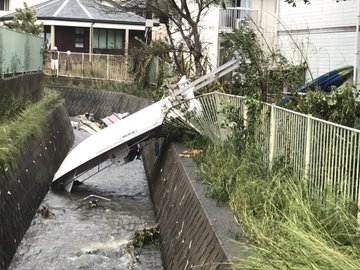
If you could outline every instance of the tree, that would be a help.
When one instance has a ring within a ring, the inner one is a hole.
[[[206,58],[203,54],[204,49],[200,34],[201,21],[208,12],[210,7],[213,6],[218,5],[224,1],[220,0],[151,0],[147,0],[145,5],[145,0],[134,0],[130,1],[124,1],[127,3],[120,6],[124,9],[131,10],[136,10],[143,9],[143,11],[152,12],[155,17],[159,18],[160,22],[165,24],[168,37],[168,41],[170,45],[170,52],[177,70],[181,74],[190,75],[190,71],[184,63],[186,61],[192,63],[195,68],[194,72],[196,76],[200,76],[206,72],[204,60]],[[179,44],[178,40],[182,40],[183,41]]]
[[[182,74],[190,75],[189,66],[195,66],[195,76],[200,76],[206,72],[206,55],[204,55],[204,45],[200,35],[201,21],[207,14],[211,6],[219,5],[225,8],[225,0],[122,0],[118,0],[122,9],[139,12],[147,13],[151,12],[156,17],[160,19],[160,22],[165,24],[168,36],[169,48],[177,71]],[[290,4],[295,4],[295,0],[283,0]],[[302,0],[306,3],[309,3],[309,0]],[[186,65],[187,61],[191,65]],[[182,42],[179,43],[180,38]]]
[[[3,24],[7,27],[11,29],[17,30],[32,34],[37,35],[41,34],[43,31],[43,23],[39,24],[36,23],[37,19],[36,17],[36,13],[34,8],[30,7],[29,8],[25,1],[24,3],[24,7],[23,9],[19,8],[16,8],[16,12],[11,22]]]
[[[281,55],[280,51],[273,49],[266,41],[261,32],[255,33],[252,29],[244,27],[228,33],[221,34],[225,40],[224,46],[225,48],[225,58],[231,58],[234,54],[238,55],[240,65],[236,75],[231,80],[232,85],[227,84],[226,91],[236,95],[251,96],[262,101],[269,101],[273,102],[281,95],[281,91],[285,88],[291,93],[295,93],[302,82],[303,68],[299,66],[292,65],[286,58]],[[266,49],[262,44],[265,43]]]

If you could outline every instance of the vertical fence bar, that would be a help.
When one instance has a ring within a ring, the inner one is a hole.
[[[59,77],[59,70],[61,61],[60,57],[60,53],[58,52],[57,51],[58,61],[58,65],[56,71],[56,77]]]
[[[83,52],[82,54],[82,58],[81,67],[81,77],[85,76],[84,75],[84,60],[85,56]]]
[[[275,133],[276,131],[276,123],[275,108],[274,104],[271,104],[270,124],[270,131],[269,150],[269,166],[270,170],[273,164],[274,155],[276,135]]]
[[[357,204],[359,210],[358,211],[358,221],[359,223],[360,211],[360,191],[359,180],[358,180],[360,176],[360,167],[359,169],[360,163],[360,147],[358,144],[357,151],[357,163],[356,180],[357,178],[356,184],[356,188],[357,192],[355,201]],[[358,143],[360,140],[360,134],[357,134],[358,139]]]
[[[106,79],[109,79],[109,60],[110,56],[108,54],[107,56],[107,68],[106,75]]]
[[[305,153],[304,172],[304,177],[307,181],[309,178],[310,166],[311,148],[311,144],[312,126],[312,122],[311,115],[308,115],[307,118],[306,132],[305,147]]]
[[[248,125],[248,120],[247,122],[248,114],[248,108],[245,102],[243,104],[242,111],[243,109],[242,114],[244,122],[244,126],[247,127]]]

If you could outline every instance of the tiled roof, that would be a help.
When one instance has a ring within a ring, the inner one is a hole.
[[[35,6],[34,7],[36,11],[36,15],[39,20],[53,20],[74,21],[97,22],[127,24],[132,24],[145,25],[145,18],[128,12],[123,12],[115,8],[100,4],[99,1],[91,0],[51,0]],[[13,17],[14,13],[3,16],[3,19],[9,19]]]

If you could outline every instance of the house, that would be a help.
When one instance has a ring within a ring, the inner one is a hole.
[[[144,17],[132,13],[120,11],[111,1],[89,0],[78,0],[74,1],[64,0],[51,0],[46,2],[38,1],[43,3],[35,5],[36,14],[38,21],[44,23],[44,40],[49,47],[57,46],[59,51],[66,51],[88,53],[115,54],[126,55],[131,53],[131,49],[137,48],[140,40],[144,40],[146,25],[146,21]],[[155,39],[156,37],[156,32],[159,25],[155,23],[150,26]],[[10,20],[15,13],[9,13],[0,18],[4,21]],[[6,6],[13,7],[8,2]],[[37,2],[32,0],[31,3]]]
[[[308,69],[305,79],[310,80],[330,71],[343,66],[350,65],[354,65],[354,75],[353,82],[359,89],[359,18],[360,6],[359,1],[339,1],[318,0],[314,1],[310,1],[310,4],[305,4],[301,1],[296,1],[296,8],[281,1],[279,7],[279,22],[277,34],[278,38],[279,46],[283,55],[296,64],[302,63],[306,62]]]
[[[253,28],[262,32],[268,44],[276,44],[277,10],[279,0],[269,0],[265,1],[261,0],[224,0],[225,6],[213,6],[208,10],[201,21],[199,29],[203,44],[204,54],[208,57],[210,69],[217,67],[223,63],[222,55],[224,50],[223,41],[221,37],[221,32],[228,32],[244,26]]]
[[[31,6],[44,2],[48,0],[0,0],[0,16],[1,16],[14,12],[16,8],[21,8],[23,7],[23,3],[25,2],[29,5],[27,6]]]

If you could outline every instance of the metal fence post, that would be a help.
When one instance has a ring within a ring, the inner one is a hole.
[[[248,108],[245,102],[243,102],[242,113],[243,118],[244,122],[244,127],[247,127],[248,125]]]
[[[312,121],[310,113],[307,117],[307,123],[306,128],[307,126],[306,132],[305,149],[305,153],[304,172],[304,178],[308,180],[310,168],[311,147],[311,143],[312,125]]]
[[[61,61],[60,56],[61,55],[60,52],[57,52],[58,58],[58,65],[56,71],[56,77],[59,77],[59,71],[61,64],[60,66]]]
[[[109,79],[109,54],[107,54],[107,66],[106,79]]]
[[[84,57],[85,59],[84,53],[82,53],[82,57],[81,68],[82,66],[81,73],[82,78],[84,75]]]
[[[273,104],[271,104],[271,108],[270,123],[270,130],[269,149],[269,166],[270,170],[273,164],[274,154],[275,149],[276,129],[276,122],[275,109],[275,105]]]

